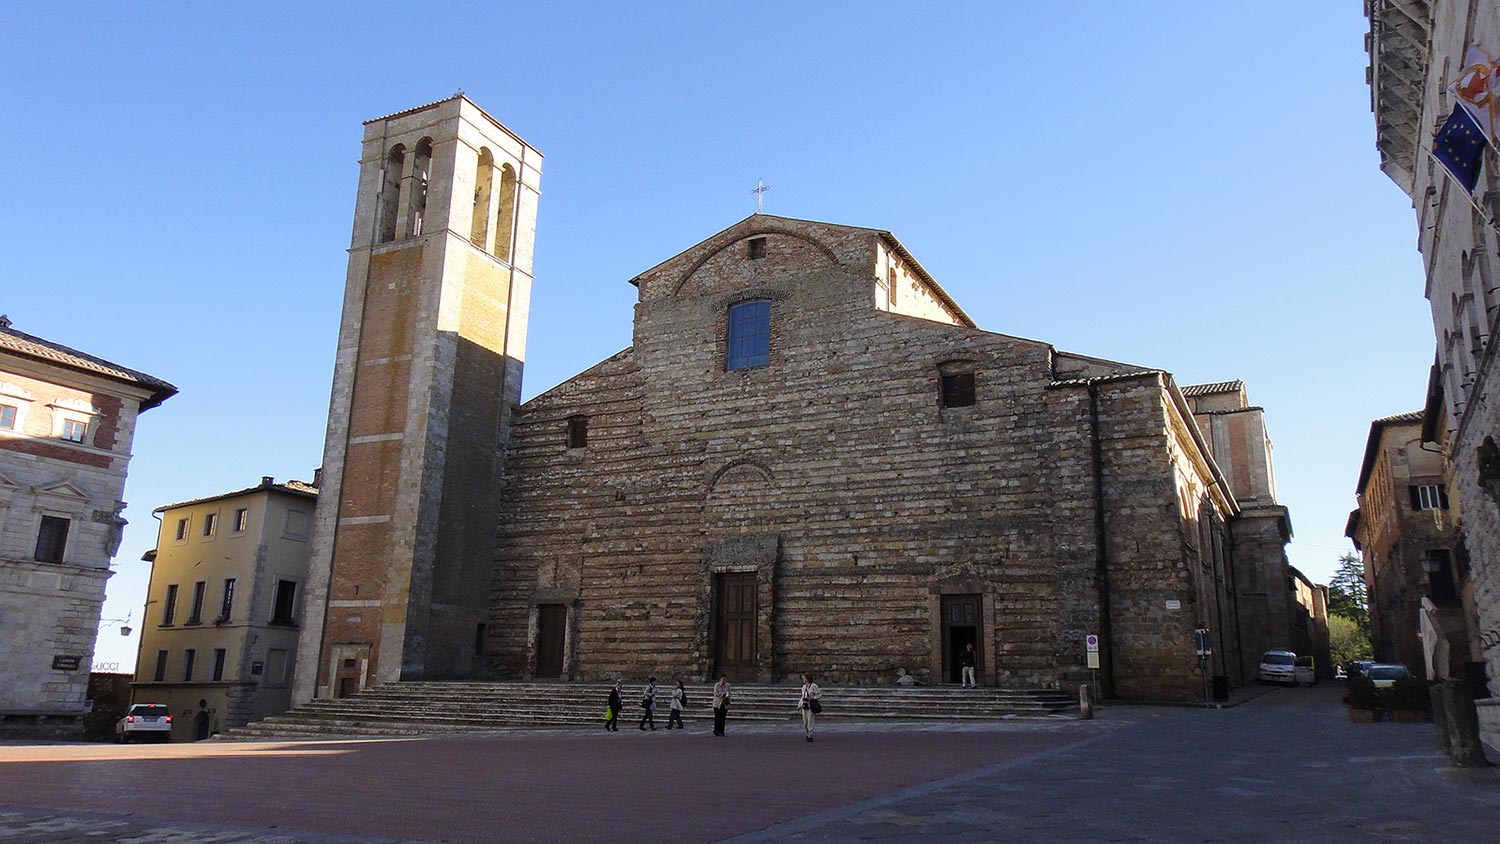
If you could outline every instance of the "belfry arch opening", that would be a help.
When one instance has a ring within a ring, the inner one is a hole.
[[[511,258],[515,207],[516,175],[509,163],[501,166],[500,184],[496,217],[496,232],[493,254],[502,260],[509,262]]]
[[[471,242],[482,250],[487,250],[487,244],[494,164],[493,157],[488,148],[481,148],[476,169],[474,184],[475,188],[470,235]]]
[[[400,186],[405,163],[406,151],[403,145],[398,144],[391,149],[387,155],[382,171],[381,182],[379,189],[379,206],[377,226],[377,243],[393,242],[396,238],[399,213]]]
[[[413,149],[413,157],[408,195],[408,236],[414,237],[423,234],[432,155],[432,144],[430,138],[422,138]]]

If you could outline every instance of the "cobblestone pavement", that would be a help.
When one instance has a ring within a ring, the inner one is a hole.
[[[596,734],[562,731],[419,740],[147,746],[0,746],[0,844],[85,841],[139,844],[344,844],[348,842],[516,841],[641,842],[839,842],[1144,841],[1239,842],[1424,840],[1431,842],[1496,840],[1500,824],[1500,772],[1452,770],[1433,747],[1431,724],[1351,724],[1338,701],[1338,688],[1278,690],[1228,711],[1143,707],[1108,707],[1097,722],[1017,721],[978,725],[823,725],[815,744],[803,743],[797,725],[743,727],[718,740],[696,725],[684,734]]]

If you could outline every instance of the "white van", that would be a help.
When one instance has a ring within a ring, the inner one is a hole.
[[[1258,682],[1265,683],[1284,683],[1297,686],[1296,664],[1297,658],[1295,652],[1275,650],[1265,652],[1261,659],[1258,672]]]

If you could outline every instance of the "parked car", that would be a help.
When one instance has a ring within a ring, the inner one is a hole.
[[[133,704],[125,716],[116,722],[116,740],[120,743],[149,739],[164,742],[170,741],[172,717],[166,705],[154,703]]]
[[[1398,679],[1405,676],[1411,676],[1409,671],[1402,665],[1394,664],[1384,664],[1376,663],[1371,666],[1367,673],[1377,688],[1391,688]]]
[[[1296,685],[1296,664],[1297,656],[1293,651],[1266,651],[1261,658],[1257,678],[1259,683],[1285,683]]]
[[[1312,686],[1317,683],[1314,658],[1310,656],[1296,656],[1294,672],[1295,684]]]
[[[1348,670],[1348,674],[1350,677],[1363,675],[1367,673],[1370,667],[1376,664],[1371,660],[1357,660],[1349,663]]]

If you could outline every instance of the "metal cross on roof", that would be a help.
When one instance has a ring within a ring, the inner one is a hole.
[[[757,213],[762,213],[763,201],[764,193],[770,190],[770,186],[765,184],[761,178],[757,178],[757,187],[749,191],[757,196]]]

